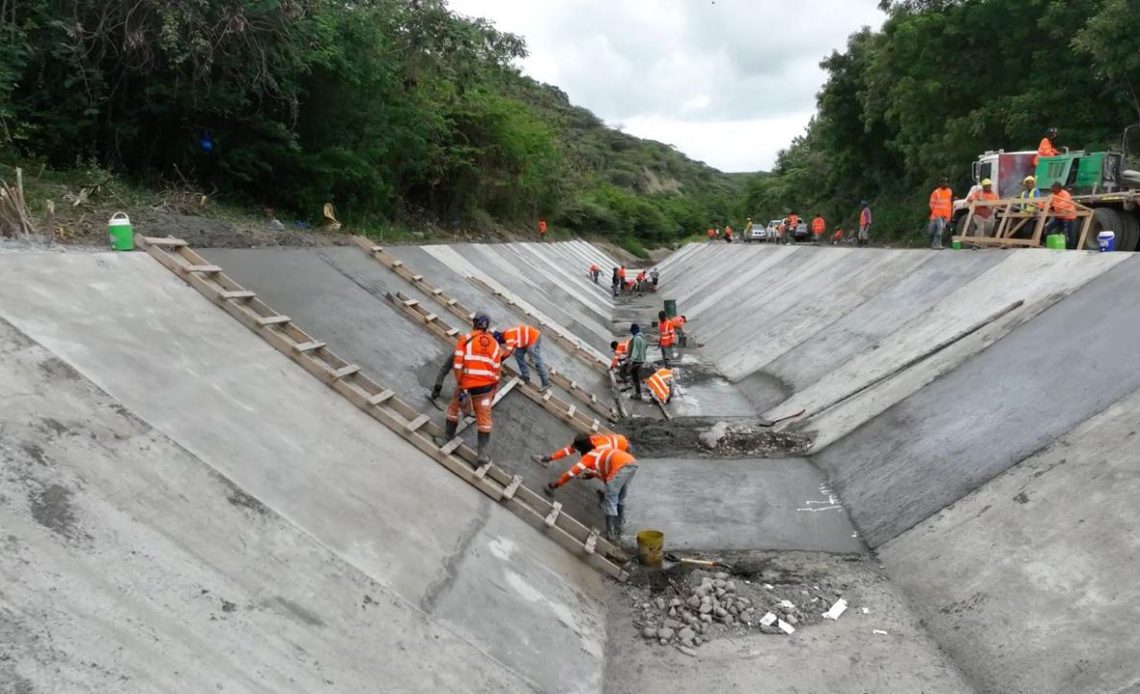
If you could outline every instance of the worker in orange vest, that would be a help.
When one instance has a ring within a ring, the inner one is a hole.
[[[545,241],[547,232],[547,223],[544,218],[540,218],[538,222],[538,229],[540,236],[540,241]]]
[[[861,203],[860,217],[857,235],[858,246],[866,246],[869,242],[869,235],[873,220],[872,216],[872,212],[868,201],[864,200]],[[839,239],[842,240],[842,232]]]
[[[928,233],[931,238],[931,249],[942,249],[942,236],[952,214],[953,200],[953,193],[949,185],[948,178],[942,177],[939,186],[932,191],[929,200],[930,218],[929,216]]]
[[[713,227],[707,230],[708,241],[715,241],[716,237],[716,233]]]
[[[658,314],[658,320],[656,324],[659,336],[659,346],[661,350],[663,363],[667,366],[669,365],[672,352],[672,347],[675,343],[675,332],[672,320],[668,318],[666,312],[662,310]]]
[[[840,227],[836,227],[836,228],[831,238],[831,245],[837,245],[841,243],[844,237],[844,232]]]
[[[782,220],[776,227],[776,244],[787,243],[787,229],[786,220]]]
[[[668,368],[662,368],[650,376],[646,383],[653,397],[661,406],[666,406],[671,400],[674,393],[674,387],[673,372]]]
[[[489,330],[491,320],[487,313],[480,311],[473,317],[473,330],[457,339],[453,356],[453,368],[457,385],[446,413],[445,438],[450,441],[456,434],[461,410],[474,413],[477,429],[477,455],[476,468],[490,463],[488,451],[492,429],[492,402],[500,380],[502,352],[498,342]]]
[[[791,243],[795,243],[795,236],[800,220],[798,216],[795,212],[791,212],[788,216],[787,219],[786,242]]]
[[[972,229],[964,231],[973,235],[985,237],[992,236],[996,220],[995,215],[995,208],[991,206],[975,206],[973,210]],[[967,202],[971,203],[979,201],[986,202],[991,202],[999,199],[998,194],[992,190],[992,180],[987,178],[981,181],[981,189],[972,191],[967,197]]]
[[[637,470],[638,462],[630,453],[616,448],[594,449],[583,455],[581,460],[560,476],[557,481],[547,484],[545,488],[547,495],[552,497],[555,490],[576,477],[597,478],[604,482],[605,490],[602,504],[605,517],[607,539],[615,543],[620,543],[622,521],[624,520],[624,504],[629,484]]]
[[[1055,140],[1059,134],[1059,130],[1055,127],[1051,127],[1047,131],[1045,135],[1040,142],[1037,152],[1033,159],[1033,166],[1036,168],[1041,157],[1054,157],[1060,154],[1059,150],[1055,147]]]
[[[726,225],[724,233],[725,241],[729,243],[733,243],[733,231],[732,226]]]
[[[623,292],[627,291],[626,276],[626,269],[624,265],[621,265],[618,270],[618,277],[620,285],[621,291]]]
[[[629,362],[629,353],[630,339],[622,341],[611,341],[610,346],[612,351],[612,355],[610,365],[610,370],[618,369],[618,378],[623,381],[628,380]]]
[[[635,289],[639,291],[643,290],[646,283],[648,283],[648,273],[643,269],[638,272],[636,277],[635,284]]]
[[[816,214],[812,220],[811,225],[811,231],[814,237],[814,239],[817,243],[820,241],[826,230],[826,223],[822,215]]]
[[[1056,181],[1051,185],[1052,198],[1050,204],[1050,211],[1053,217],[1046,228],[1046,233],[1063,233],[1066,238],[1066,248],[1073,249],[1077,248],[1076,225],[1076,206],[1069,192],[1064,189],[1060,181]]]
[[[519,373],[523,381],[529,383],[530,378],[529,369],[525,357],[528,353],[533,357],[539,376],[541,385],[540,392],[544,392],[550,389],[549,374],[544,362],[541,351],[542,339],[540,331],[532,326],[522,324],[501,332],[495,331],[494,336],[504,348],[503,358],[514,355]]]
[[[670,319],[675,335],[675,342],[683,347],[687,345],[687,337],[686,339],[684,328],[687,322],[687,317],[683,315],[680,315]]]
[[[591,264],[589,270],[589,274],[592,278],[594,283],[597,284],[599,283],[600,271],[601,273],[600,267],[596,264]]]
[[[628,439],[622,434],[590,434],[578,433],[571,444],[547,456],[533,455],[531,460],[546,467],[551,463],[571,455],[576,451],[583,455],[593,450],[606,450],[614,448],[630,453],[630,445]]]

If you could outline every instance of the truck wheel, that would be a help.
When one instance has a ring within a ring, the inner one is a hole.
[[[1112,208],[1094,208],[1092,219],[1085,242],[1085,250],[1097,250],[1099,246],[1097,240],[1097,236],[1100,232],[1108,230],[1116,232],[1116,248],[1123,250],[1128,238],[1121,216]]]
[[[1122,227],[1126,233],[1126,238],[1124,243],[1117,246],[1118,250],[1133,252],[1137,250],[1140,245],[1140,218],[1137,217],[1135,212],[1128,212],[1117,210],[1117,215],[1122,219]]]

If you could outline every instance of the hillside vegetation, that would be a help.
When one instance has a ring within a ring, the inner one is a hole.
[[[940,176],[949,176],[956,192],[963,195],[970,184],[970,163],[985,150],[1034,150],[1048,126],[1060,127],[1059,145],[1097,150],[1119,144],[1123,128],[1140,119],[1140,10],[1133,0],[912,0],[881,3],[890,15],[881,31],[864,30],[851,36],[845,51],[834,53],[821,63],[829,75],[818,97],[818,112],[806,132],[781,153],[772,176],[752,180],[747,197],[749,207],[771,217],[793,209],[802,215],[820,210],[834,224],[853,225],[861,198],[872,201],[878,233],[906,237],[919,231],[928,213],[927,197]]]
[[[743,200],[744,178],[723,174],[660,143],[642,140],[607,127],[587,110],[573,106],[562,91],[521,76],[512,64],[526,53],[524,41],[483,21],[456,16],[442,0],[200,0],[191,2],[75,0],[0,0],[0,149],[6,162],[37,160],[55,168],[100,167],[155,186],[186,180],[231,199],[314,219],[325,202],[333,202],[342,220],[362,226],[395,222],[474,230],[506,225],[531,229],[542,216],[559,229],[602,234],[629,241],[666,242],[728,220]]]

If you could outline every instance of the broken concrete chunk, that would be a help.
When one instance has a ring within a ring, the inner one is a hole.
[[[716,448],[727,433],[729,426],[727,422],[721,421],[715,424],[708,430],[698,435],[699,443],[704,447],[711,450]]]
[[[795,609],[795,605],[791,602],[787,600],[780,600],[779,606],[786,610],[790,610]]]
[[[848,603],[845,599],[841,598],[835,602],[828,611],[822,614],[823,617],[829,619],[836,620],[846,611]]]
[[[661,610],[665,609],[666,604],[664,598],[659,597],[655,600],[655,604],[657,609]]]
[[[783,620],[778,620],[777,625],[780,630],[789,635],[795,633],[795,628],[790,624]]]
[[[875,629],[871,632],[876,635],[881,635],[883,636],[888,635],[888,632],[884,630]]]
[[[777,621],[777,616],[771,612],[767,612],[759,621],[760,625],[765,627],[770,626]]]

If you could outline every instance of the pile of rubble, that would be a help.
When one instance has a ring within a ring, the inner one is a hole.
[[[640,607],[640,616],[635,618],[635,623],[645,640],[676,646],[685,654],[696,655],[695,648],[717,637],[754,631],[768,634],[791,635],[799,627],[817,623],[826,618],[837,619],[846,608],[847,603],[840,592],[828,586],[791,584],[775,585],[736,579],[723,572],[692,571],[688,574],[684,585],[675,584],[656,597],[650,597],[648,593],[634,595],[635,607]]]

